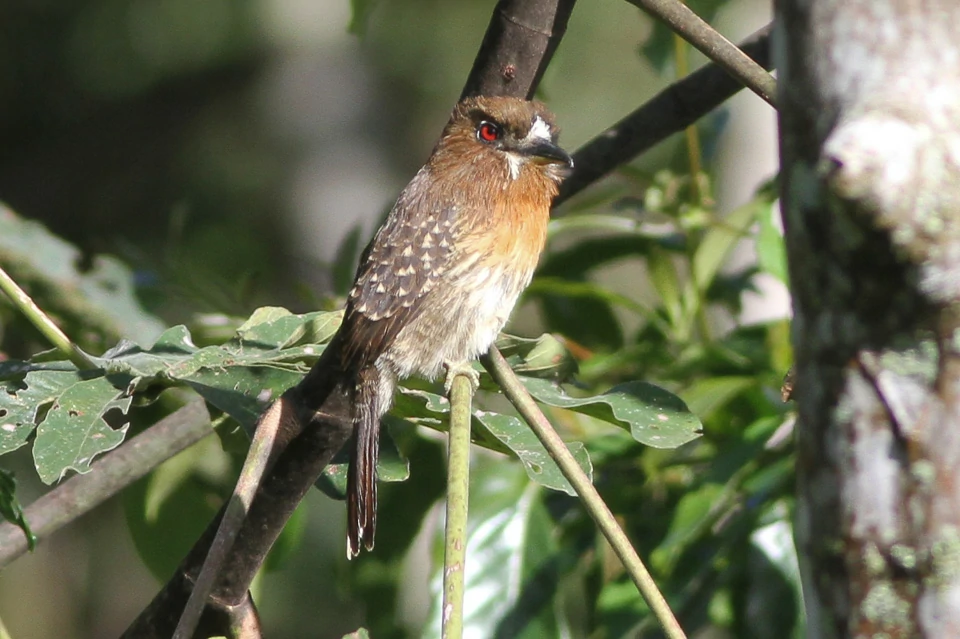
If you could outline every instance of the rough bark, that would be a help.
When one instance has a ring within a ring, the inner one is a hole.
[[[960,4],[953,0],[781,0],[778,4],[782,174],[782,197],[795,312],[796,390],[799,411],[797,536],[802,565],[810,637],[960,638],[960,335],[957,322],[960,297],[960,50]]]

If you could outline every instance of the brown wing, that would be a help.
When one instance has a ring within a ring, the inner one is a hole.
[[[365,250],[360,262],[354,286],[350,292],[342,328],[345,337],[342,358],[345,368],[356,370],[369,366],[390,346],[400,330],[422,312],[422,302],[429,292],[434,289],[449,264],[452,249],[456,206],[449,202],[430,202],[429,173],[423,169],[401,195],[385,223]]]

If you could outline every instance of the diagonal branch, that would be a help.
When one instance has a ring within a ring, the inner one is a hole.
[[[38,499],[25,510],[25,517],[34,532],[41,540],[94,508],[152,470],[160,463],[192,445],[211,432],[209,415],[202,400],[192,401],[94,463],[89,473],[74,476]],[[0,568],[6,565],[27,551],[27,541],[22,531],[11,523],[0,524]]]
[[[587,187],[619,166],[627,162],[673,134],[692,124],[735,94],[743,87],[716,64],[710,64],[668,87],[646,103],[583,146],[574,155],[575,171],[563,184],[560,195],[555,201],[556,205]],[[770,45],[770,24],[752,35],[740,45],[743,51],[764,68],[772,68]]]
[[[565,444],[544,415],[497,348],[493,346],[481,360],[485,367],[533,431],[574,489],[586,509],[622,563],[669,639],[685,639],[685,634],[652,577],[626,535],[588,477],[582,470]]]
[[[735,45],[725,38],[704,21],[680,0],[627,0],[632,4],[666,23],[675,32],[699,50],[728,73],[771,105],[775,107],[776,83],[773,77],[761,66],[756,63]]]

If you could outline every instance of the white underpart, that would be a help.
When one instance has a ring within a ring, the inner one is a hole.
[[[540,116],[536,116],[530,129],[522,142],[525,145],[535,144],[541,142],[552,142],[552,132],[549,124],[543,120]],[[512,180],[516,180],[519,176],[520,171],[522,164],[527,160],[523,156],[510,152],[506,152],[509,173]]]

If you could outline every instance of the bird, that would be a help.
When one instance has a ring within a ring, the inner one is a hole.
[[[347,296],[342,323],[316,363],[291,393],[308,421],[340,410],[353,424],[347,490],[347,556],[351,559],[374,546],[377,500],[376,471],[380,420],[391,406],[398,381],[414,374],[434,381],[444,374],[447,393],[456,374],[467,374],[475,391],[480,377],[469,363],[487,352],[508,319],[522,291],[529,284],[546,241],[551,206],[562,181],[573,168],[573,158],[557,144],[558,129],[553,116],[544,103],[511,97],[477,96],[458,101],[426,163],[402,191],[387,218],[362,253],[352,287]]]

